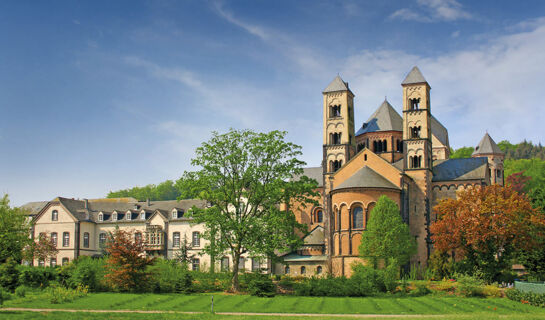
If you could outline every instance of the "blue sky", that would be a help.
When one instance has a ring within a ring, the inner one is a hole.
[[[397,110],[401,108],[401,82],[411,67],[417,64],[432,87],[432,113],[448,128],[452,147],[475,146],[487,130],[495,140],[544,142],[545,107],[543,101],[545,70],[545,1],[467,1],[457,0],[345,1],[165,1],[0,1],[0,151],[0,193],[8,193],[14,205],[62,196],[81,198],[99,198],[113,190],[178,178],[184,170],[189,170],[194,148],[210,137],[211,130],[224,131],[232,127],[266,131],[276,129],[288,131],[290,140],[303,146],[304,160],[311,166],[318,166],[321,160],[322,118],[321,91],[339,73],[355,93],[356,126],[360,126],[387,96]]]

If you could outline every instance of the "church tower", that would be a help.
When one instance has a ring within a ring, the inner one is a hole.
[[[489,166],[490,183],[495,184],[504,185],[504,176],[503,163],[505,155],[488,133],[486,133],[477,146],[472,154],[472,157],[487,157]]]
[[[403,136],[405,156],[404,167],[404,172],[412,179],[409,191],[409,203],[408,214],[411,233],[417,239],[418,253],[413,263],[425,264],[429,256],[431,248],[431,240],[429,230],[429,226],[431,222],[430,209],[431,182],[432,176],[432,148],[430,87],[419,69],[415,65],[402,83],[403,93]]]
[[[354,108],[353,101],[354,95],[348,87],[348,83],[343,81],[338,75],[327,87],[323,92],[323,113],[324,117],[323,122],[323,167],[325,175],[334,173],[344,164],[348,161],[355,152]]]
[[[331,199],[332,175],[351,159],[355,152],[354,106],[353,101],[354,95],[348,87],[348,83],[343,81],[340,76],[336,76],[333,80],[323,91],[323,162],[322,160],[324,193],[323,200],[323,207],[326,215],[324,230],[326,254],[331,258],[331,251],[333,242],[332,235],[332,231],[333,225],[331,220],[332,214]],[[331,259],[327,259],[329,260],[329,269],[332,270]]]

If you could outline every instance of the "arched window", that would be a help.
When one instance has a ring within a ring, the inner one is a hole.
[[[140,216],[141,220],[145,220],[146,218],[146,212],[144,211],[142,211]]]
[[[306,267],[305,266],[301,266],[300,270],[301,272],[301,274],[306,274]]]
[[[374,152],[378,152],[378,146],[377,141],[373,141],[373,150]]]
[[[318,266],[316,270],[316,274],[322,274],[322,266]]]
[[[100,222],[104,221],[103,214],[104,213],[99,213],[98,216],[98,221]]]
[[[57,232],[52,232],[50,236],[51,238],[51,242],[56,248],[58,241],[58,239]]]
[[[336,228],[336,223],[335,225],[336,217],[336,212],[335,212],[332,214],[331,221],[334,231]]]
[[[396,151],[401,152],[403,152],[403,142],[401,140],[397,139],[396,142]]]
[[[69,232],[64,232],[63,235],[63,247],[68,247],[70,243],[70,236]]]
[[[52,221],[58,221],[58,212],[57,210],[53,210],[52,213],[51,217]]]
[[[383,140],[383,144],[382,146],[383,150],[381,151],[386,152],[388,148],[387,147],[387,140]]]
[[[200,233],[196,231],[192,233],[192,246],[195,247],[199,247],[200,245]]]
[[[83,247],[85,248],[89,248],[90,238],[90,236],[88,232],[85,232],[83,235]]]
[[[112,215],[112,221],[117,221],[117,216],[118,218],[117,213],[118,212],[114,212]]]
[[[364,220],[363,213],[363,208],[359,206],[353,209],[352,216],[352,227],[356,229],[360,229],[363,228],[363,218]]]
[[[129,211],[127,212],[126,213],[126,220],[131,220],[132,218],[132,213],[133,212]]]
[[[336,145],[341,144],[341,137],[342,133],[333,133],[331,136],[331,144],[332,144]]]
[[[419,110],[419,108],[420,98],[416,98],[412,99],[409,99],[410,110]]]
[[[99,236],[99,245],[102,249],[105,246],[106,242],[106,233],[100,233]]]
[[[289,266],[285,266],[285,271],[284,269],[285,273],[285,274],[289,274],[290,272],[290,267]]]
[[[173,247],[177,248],[180,247],[180,232],[174,232],[173,235]]]
[[[341,214],[340,209],[337,213],[337,227],[336,229],[340,231],[341,229]]]
[[[316,211],[315,222],[322,223],[323,221],[323,211],[320,209],[319,209]]]

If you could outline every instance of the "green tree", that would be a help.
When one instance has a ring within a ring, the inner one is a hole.
[[[472,147],[462,147],[460,148],[455,150],[451,148],[451,151],[450,158],[454,159],[457,158],[470,158],[474,150],[474,148]]]
[[[157,185],[151,184],[141,187],[134,187],[129,189],[125,189],[116,191],[110,191],[107,196],[107,198],[111,198],[132,197],[140,201],[144,201],[148,199],[156,201],[169,200],[173,200],[177,199],[180,195],[180,191],[176,187],[173,181],[167,180]]]
[[[298,223],[292,210],[314,203],[316,194],[317,182],[304,176],[299,179],[290,179],[295,176],[302,175],[304,163],[296,158],[301,155],[301,147],[284,140],[286,132],[274,131],[267,133],[258,133],[248,130],[231,130],[224,134],[214,132],[211,139],[198,147],[192,165],[202,168],[194,172],[185,172],[176,185],[182,192],[182,198],[196,198],[205,200],[211,205],[205,209],[193,208],[192,213],[197,223],[204,223],[206,229],[202,238],[209,240],[204,249],[206,253],[230,252],[233,261],[232,278],[232,290],[236,292],[239,288],[239,257],[248,251],[252,256],[272,256],[276,250],[287,250],[300,244],[301,240],[294,231],[303,227]]]
[[[23,257],[23,249],[33,241],[29,238],[30,233],[30,223],[27,215],[25,211],[19,208],[13,208],[9,206],[9,199],[7,194],[0,198],[0,263],[6,262],[8,258],[12,258],[15,261],[20,262]]]
[[[393,260],[402,265],[408,263],[411,256],[416,253],[416,243],[414,239],[410,234],[408,225],[402,221],[398,205],[388,197],[383,195],[379,199],[376,205],[371,212],[367,230],[363,233],[359,249],[360,256],[371,261],[375,268],[381,260],[386,264]]]

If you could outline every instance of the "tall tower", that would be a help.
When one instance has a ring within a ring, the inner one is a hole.
[[[495,184],[504,185],[504,181],[503,162],[505,155],[488,133],[486,133],[477,146],[472,154],[472,157],[487,157],[488,159],[490,180],[490,184]]]
[[[409,224],[412,235],[416,236],[418,252],[413,263],[425,264],[429,256],[431,248],[431,240],[429,230],[429,226],[431,222],[430,211],[430,204],[432,169],[432,147],[431,118],[430,87],[419,69],[415,65],[402,83],[403,93],[403,137],[405,154],[404,169],[405,174],[412,178],[411,186],[409,190]]]
[[[354,95],[349,88],[347,83],[338,76],[323,90],[323,160],[322,164],[323,170],[324,201],[323,206],[326,218],[325,221],[324,230],[326,253],[329,257],[329,270],[332,270],[331,262],[332,234],[332,226],[331,219],[332,215],[331,198],[330,194],[332,183],[331,178],[334,172],[340,169],[355,153],[354,107],[353,102]]]
[[[324,174],[330,174],[335,172],[344,164],[349,161],[355,150],[354,110],[353,100],[354,95],[348,87],[348,83],[343,81],[338,75],[327,87],[323,92],[323,113],[324,117],[323,122],[323,162]]]

